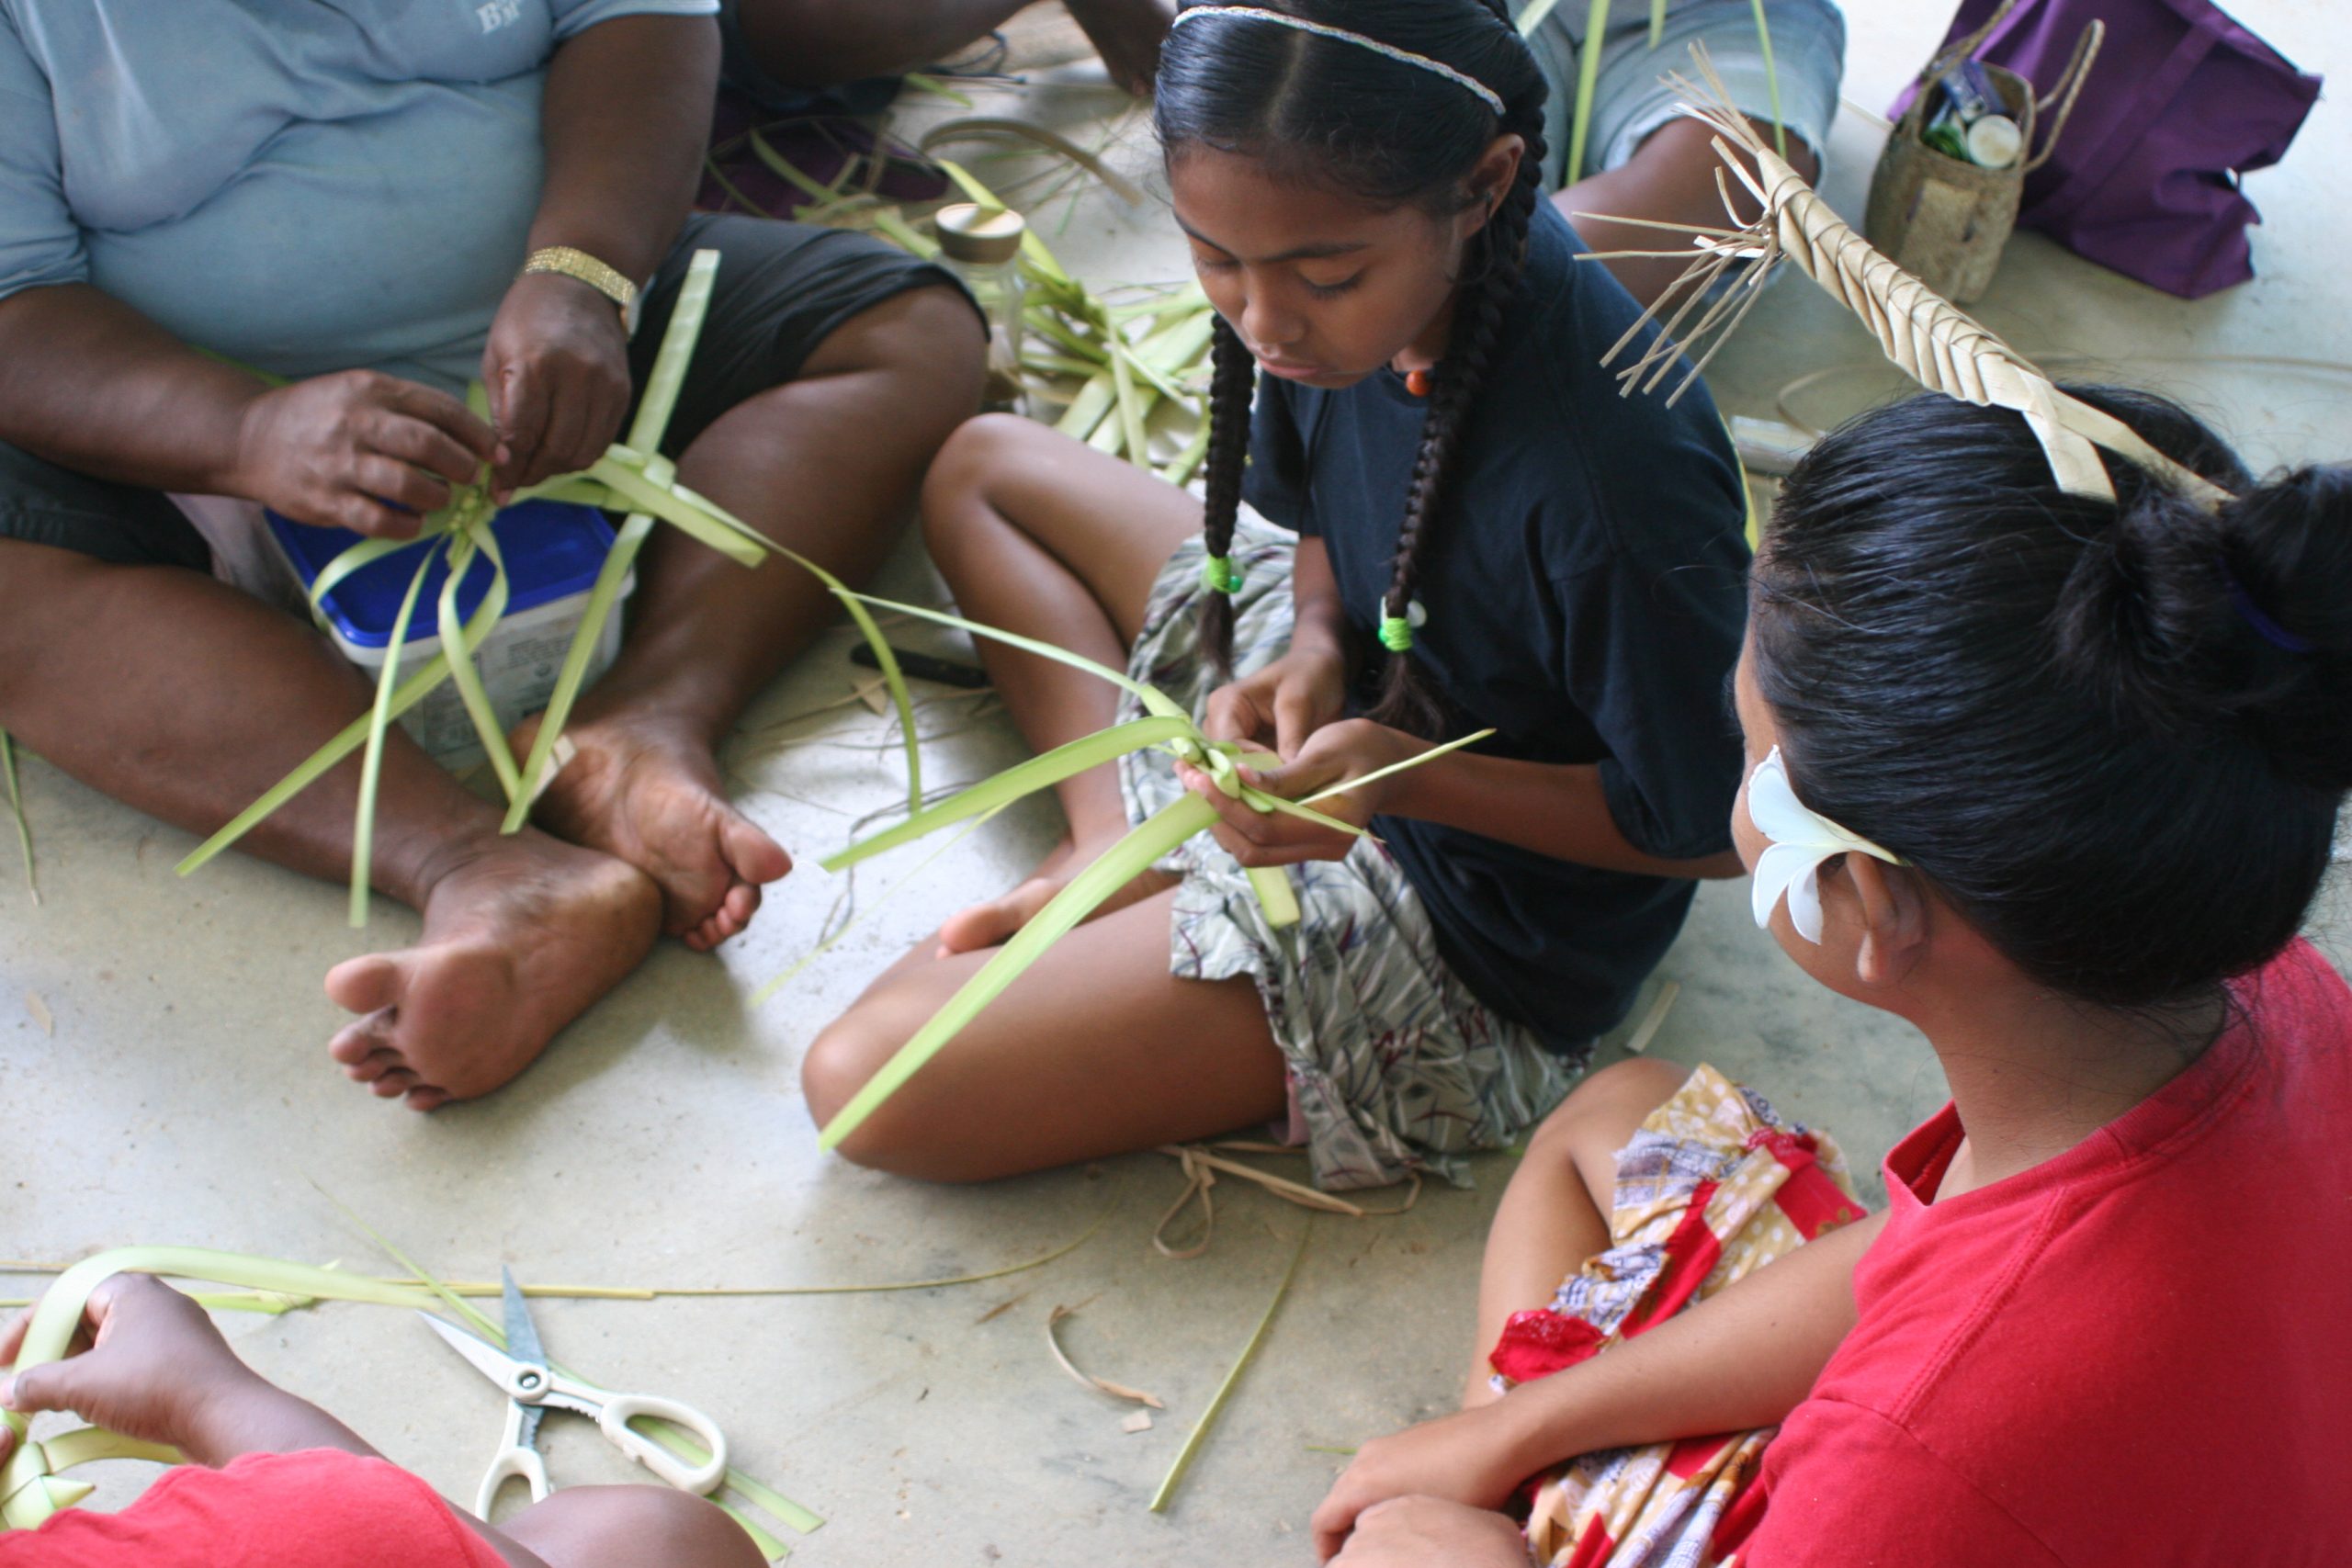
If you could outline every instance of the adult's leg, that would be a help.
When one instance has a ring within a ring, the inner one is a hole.
[[[1498,1399],[1487,1381],[1487,1358],[1513,1313],[1551,1304],[1560,1282],[1589,1258],[1609,1247],[1617,1155],[1646,1117],[1682,1086],[1690,1070],[1663,1060],[1635,1056],[1589,1075],[1535,1131],[1498,1208],[1485,1251],[1472,1365],[1463,1400],[1466,1408]]]
[[[764,1568],[764,1562],[749,1536],[718,1508],[704,1499],[663,1486],[640,1484],[566,1488],[514,1515],[499,1531],[548,1568]]]
[[[1643,140],[1626,163],[1595,173],[1555,194],[1554,199],[1592,251],[1677,250],[1678,235],[1611,219],[1628,218],[1719,227],[1725,226],[1725,212],[1714,175],[1723,165],[1712,144],[1715,132],[1700,121],[1674,119]],[[1685,270],[1687,260],[1618,257],[1604,264],[1644,307],[1655,303]],[[1819,161],[1815,150],[1794,135],[1789,137],[1790,164],[1809,181],[1818,174]],[[1751,197],[1734,183],[1739,224],[1752,220],[1758,209]],[[1769,121],[1754,123],[1769,142],[1772,129]]]
[[[816,89],[922,65],[952,56],[1025,7],[1031,0],[741,0],[736,17],[743,41],[762,71],[783,85]]]
[[[0,724],[78,780],[195,833],[216,829],[365,709],[370,692],[356,671],[303,625],[191,570],[112,563],[51,546],[0,538]],[[337,1003],[372,1015],[337,1037],[333,1051],[353,1077],[422,1108],[485,1092],[520,1073],[560,1029],[631,970],[651,943],[658,904],[651,885],[624,863],[531,831],[502,839],[496,815],[397,731],[384,751],[372,872],[377,888],[422,910],[426,923],[417,947],[342,964],[327,978]],[[243,840],[251,852],[317,876],[346,875],[359,762],[355,756],[289,802]]]
[[[1200,527],[1200,503],[1186,492],[1031,421],[996,414],[967,422],[943,450],[923,490],[925,540],[959,607],[971,618],[1063,648],[1121,670],[1141,626],[1154,581],[1171,551]],[[968,952],[1004,942],[1054,895],[1068,877],[1128,829],[1114,767],[1106,764],[1057,785],[1069,830],[1061,845],[1035,876],[1004,896],[958,913],[941,929],[942,952]],[[979,650],[995,686],[1032,750],[1042,752],[1114,723],[1120,693],[1097,676],[980,638]]]
[[[782,86],[813,89],[919,67],[954,55],[1027,6],[1031,0],[741,0],[735,19],[744,48],[760,70]],[[1159,46],[1173,15],[1172,0],[1078,0],[1069,7],[1121,84],[1136,92],[1148,91]]]
[[[1285,1071],[1253,981],[1244,978],[1210,982],[1181,980],[1168,974],[1172,889],[1102,916],[1067,934],[841,1145],[842,1153],[857,1163],[935,1181],[977,1181],[1221,1134],[1279,1117],[1286,1102]],[[885,974],[808,1047],[801,1080],[812,1117],[822,1126],[992,953],[970,953],[935,958],[920,947]]]
[[[666,930],[704,950],[740,931],[759,905],[761,885],[785,876],[791,863],[782,849],[726,800],[715,750],[746,705],[831,617],[834,606],[821,583],[794,564],[774,558],[749,570],[673,530],[660,529],[641,555],[630,636],[616,664],[582,697],[567,733],[579,750],[540,801],[537,817],[564,837],[612,854],[646,872],[662,890]],[[978,403],[983,357],[978,317],[956,291],[933,285],[899,292],[856,314],[824,338],[791,380],[755,394],[718,417],[684,451],[679,479],[776,540],[855,584],[880,566],[933,454]]]

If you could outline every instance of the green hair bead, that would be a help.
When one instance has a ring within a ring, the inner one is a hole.
[[[1393,652],[1401,653],[1410,650],[1413,641],[1413,632],[1409,618],[1400,615],[1383,615],[1378,631],[1378,637],[1383,646]]]
[[[1242,574],[1227,557],[1210,555],[1204,558],[1202,577],[1204,587],[1210,591],[1230,595],[1238,592],[1242,582]]]

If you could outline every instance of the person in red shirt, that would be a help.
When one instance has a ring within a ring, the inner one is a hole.
[[[1348,1568],[1526,1568],[1530,1538],[1506,1507],[1526,1481],[1660,1458],[1656,1500],[1731,1451],[1697,1528],[1624,1549],[1629,1507],[1577,1516],[1554,1564],[1736,1563],[1738,1568],[2346,1562],[2352,1550],[2341,1476],[2352,1390],[2352,990],[2298,934],[2325,874],[2352,756],[2352,466],[2306,466],[2256,484],[2218,437],[2178,406],[2139,393],[2072,389],[2231,496],[2209,510],[2165,478],[2103,452],[2116,500],[2064,491],[2021,417],[1929,395],[1867,413],[1825,439],[1790,478],[1752,577],[1750,634],[1735,686],[1750,764],[1733,824],[1775,940],[1816,981],[1913,1024],[1938,1055],[1952,1100],[1888,1156],[1886,1212],[1805,1240],[1734,1280],[1691,1279],[1695,1300],[1588,1322],[1544,1308],[1544,1275],[1626,1236],[1628,1168],[1680,1074],[1636,1061],[1589,1078],[1535,1138],[1496,1219],[1481,1297],[1482,1339],[1515,1387],[1362,1449],[1314,1518],[1319,1552]],[[1658,1273],[1671,1281],[1686,1241],[1710,1242],[1714,1210],[1697,1197]]]
[[[72,1409],[95,1426],[180,1449],[187,1458],[119,1514],[67,1508],[34,1530],[0,1531],[0,1568],[764,1568],[751,1538],[705,1499],[657,1485],[567,1488],[521,1511],[498,1529],[443,1502],[423,1480],[388,1462],[345,1424],[246,1368],[193,1300],[144,1275],[119,1274],[98,1285],[85,1306],[86,1349],[0,1381],[0,1406],[22,1413]],[[0,1367],[14,1361],[31,1315],[28,1310],[0,1337]],[[14,1433],[0,1424],[0,1461],[6,1461]]]

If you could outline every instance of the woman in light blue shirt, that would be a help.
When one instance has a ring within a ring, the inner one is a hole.
[[[682,479],[776,538],[852,577],[874,568],[929,456],[976,403],[983,344],[978,314],[944,274],[859,236],[747,218],[690,217],[719,51],[712,0],[0,0],[0,726],[93,786],[192,831],[214,829],[366,707],[367,685],[304,625],[212,579],[208,547],[167,495],[240,497],[301,522],[400,537],[488,461],[500,493],[586,466],[617,434],[696,244],[724,253],[710,319],[670,434]],[[358,1017],[331,1045],[351,1077],[421,1109],[489,1090],[525,1068],[558,1030],[630,971],[662,931],[704,950],[741,930],[789,857],[723,797],[712,749],[748,700],[825,618],[825,597],[804,573],[742,568],[665,529],[644,552],[628,644],[568,729],[578,748],[520,835],[397,734],[382,762],[374,882],[425,916],[418,946],[338,965],[327,989]],[[346,872],[356,761],[297,797],[244,841],[265,857],[322,876]],[[489,389],[488,423],[458,400],[472,376]],[[239,366],[292,378],[275,389]]]

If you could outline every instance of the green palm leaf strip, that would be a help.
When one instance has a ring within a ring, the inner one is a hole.
[[[1765,68],[1773,119],[1776,152],[1784,161],[1788,155],[1788,146],[1779,83],[1770,33],[1762,0],[1750,0],[1762,58]]]
[[[1593,105],[1597,95],[1598,74],[1611,6],[1610,0],[1591,0],[1585,32],[1579,50],[1577,97],[1571,130],[1570,144],[1565,166],[1563,185],[1573,185],[1582,177]]]
[[[846,1138],[1052,944],[1115,893],[1177,846],[1216,821],[1216,810],[1199,795],[1188,793],[1129,832],[1075,878],[990,958],[956,994],[868,1080],[820,1132],[820,1147],[830,1151]]]
[[[954,823],[978,815],[1147,746],[1197,733],[1188,716],[1148,716],[1062,745],[929,807],[886,830],[858,841],[820,863],[828,871],[836,873]]]
[[[401,657],[434,552],[430,547],[422,556],[394,620],[368,721],[362,773],[355,814],[349,919],[354,928],[365,926],[368,908],[375,807],[384,744],[393,716]]]
[[[750,1007],[756,1010],[765,1005],[869,917],[921,877],[922,874],[973,833],[982,828],[1013,802],[1008,800],[980,812],[959,832],[949,837],[865,908],[824,936],[788,968],[764,984],[751,998]]]
[[[1172,1462],[1149,1504],[1150,1512],[1165,1513],[1192,1463],[1262,1345],[1294,1282],[1313,1234],[1314,1215],[1304,1222],[1291,1261],[1255,1328]]]
[[[442,647],[448,651],[450,674],[501,786],[510,800],[520,795],[519,773],[511,749],[475,662],[474,646],[467,637],[458,604],[460,584],[477,554],[489,561],[492,574],[487,599],[492,623],[504,615],[510,594],[504,561],[486,517],[470,525],[465,533],[455,536],[447,552],[447,572],[438,602],[436,623]]]
[[[28,888],[34,904],[40,906],[41,898],[38,882],[32,840],[22,798],[18,767],[13,739],[6,729],[0,729],[0,773],[5,773],[12,814]]]
[[[368,739],[373,722],[373,710],[357,718],[178,864],[176,874],[187,876],[225,851],[279,807],[363,746]],[[414,706],[448,677],[447,652],[437,654],[401,685],[391,699],[390,715],[395,718]],[[489,629],[489,618],[479,611],[467,628],[468,638],[476,641]]]

